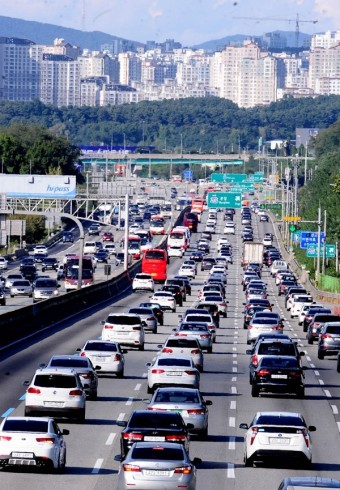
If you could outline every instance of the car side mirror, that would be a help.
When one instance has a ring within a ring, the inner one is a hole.
[[[187,426],[186,427],[190,430],[190,429],[194,429],[195,426],[193,425],[195,424],[189,423],[185,425]]]
[[[249,426],[248,428],[248,424],[244,423],[241,423],[239,426],[240,429],[243,429],[248,430]]]
[[[202,463],[202,459],[200,458],[195,457],[192,461],[191,461],[194,466],[195,464],[195,466],[200,464]]]
[[[31,383],[27,380],[26,379],[23,383],[23,386],[29,386],[30,384]]]
[[[61,433],[63,435],[69,435],[70,431],[67,429],[63,429]]]
[[[147,362],[145,365],[147,367],[149,367],[153,364],[151,362]]]
[[[100,366],[95,366],[95,370],[97,371],[102,369],[102,367]]]
[[[105,324],[105,320],[102,320],[101,323],[103,326]]]
[[[210,400],[206,400],[205,403],[206,406],[210,406],[214,403]]]
[[[303,351],[302,351],[298,354],[301,356],[305,356],[305,352]]]
[[[310,432],[316,431],[316,427],[314,426],[309,426],[308,429]]]

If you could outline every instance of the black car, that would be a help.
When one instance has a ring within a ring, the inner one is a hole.
[[[5,306],[6,304],[6,299],[5,292],[3,287],[0,287],[0,304],[1,306]]]
[[[152,214],[151,216],[151,212],[147,211],[145,213],[144,211],[143,217],[143,221],[150,221]]]
[[[21,260],[19,268],[20,273],[22,269],[25,266],[34,266],[36,262],[34,258],[35,257],[28,256],[30,257],[25,257]]]
[[[215,265],[216,263],[216,259],[212,257],[204,257],[204,258],[201,264],[201,271],[210,271],[214,264]]]
[[[175,276],[172,278],[176,280],[182,281],[184,282],[185,292],[186,290],[186,295],[191,295],[191,286],[190,279],[186,276]]]
[[[98,250],[94,255],[94,259],[97,261],[95,262],[108,263],[108,256],[109,258],[107,251],[102,250]]]
[[[248,328],[249,324],[253,317],[256,312],[260,312],[266,309],[264,306],[251,306],[245,310],[244,311],[244,319],[243,328],[246,329]]]
[[[35,278],[37,274],[37,271],[35,266],[33,265],[26,265],[21,268],[21,273],[26,280],[33,281]]]
[[[148,302],[143,302],[145,303],[140,303],[139,307],[144,308],[151,308],[158,321],[159,325],[164,325],[164,313],[161,307],[158,303]]]
[[[196,250],[198,251],[193,251],[190,256],[190,260],[194,260],[196,262],[202,262],[202,261],[206,254],[205,253],[203,250]]]
[[[180,276],[174,276],[173,278],[167,279],[165,284],[168,285],[174,284],[180,286],[182,294],[183,300],[184,301],[186,301],[187,287],[185,279],[189,279],[188,278]],[[191,293],[191,288],[190,291]]]
[[[135,410],[128,421],[118,421],[117,425],[125,428],[121,432],[120,444],[121,450],[121,460],[123,460],[132,446],[134,442],[159,441],[181,443],[188,451],[189,447],[189,430],[194,428],[194,424],[185,424],[181,415],[177,412],[157,411]]]
[[[319,313],[322,314],[332,314],[331,309],[322,307],[320,306],[310,306],[306,312],[304,317],[303,324],[303,331],[307,333],[309,323],[311,322],[315,314]]]
[[[181,306],[183,305],[183,299],[181,287],[179,285],[171,284],[169,285],[165,285],[160,289],[163,291],[171,292],[173,295],[178,305]]]
[[[302,368],[298,359],[292,356],[264,356],[259,362],[253,373],[252,380],[252,388],[251,393],[252,397],[258,397],[260,393],[268,392],[271,393],[294,393],[300,398],[304,398],[305,393],[303,368]]]
[[[73,233],[69,231],[65,231],[64,233],[63,231],[62,242],[64,243],[69,242],[73,243],[74,242],[74,238]]]
[[[243,242],[249,241],[253,241],[254,239],[253,234],[251,233],[243,233],[243,234],[242,238]]]
[[[206,254],[208,254],[210,252],[210,248],[208,244],[206,243],[199,243],[197,247],[197,250],[204,252]]]
[[[41,264],[42,266],[42,272],[44,272],[47,270],[53,270],[57,271],[58,267],[58,259],[54,257],[47,257],[43,259]]]

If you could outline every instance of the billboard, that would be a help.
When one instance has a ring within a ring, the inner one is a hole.
[[[4,194],[8,197],[27,198],[74,198],[76,195],[76,176],[54,175],[33,175],[11,174],[2,174],[0,181],[0,194]]]

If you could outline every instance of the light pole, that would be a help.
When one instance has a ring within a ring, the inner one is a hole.
[[[183,136],[181,132],[180,137],[180,154],[182,158],[183,152]]]

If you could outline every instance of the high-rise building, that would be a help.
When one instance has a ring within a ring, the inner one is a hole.
[[[58,107],[67,106],[80,106],[81,101],[80,94],[80,63],[64,55],[44,54],[41,63],[40,92],[40,100],[45,103],[54,105]]]

